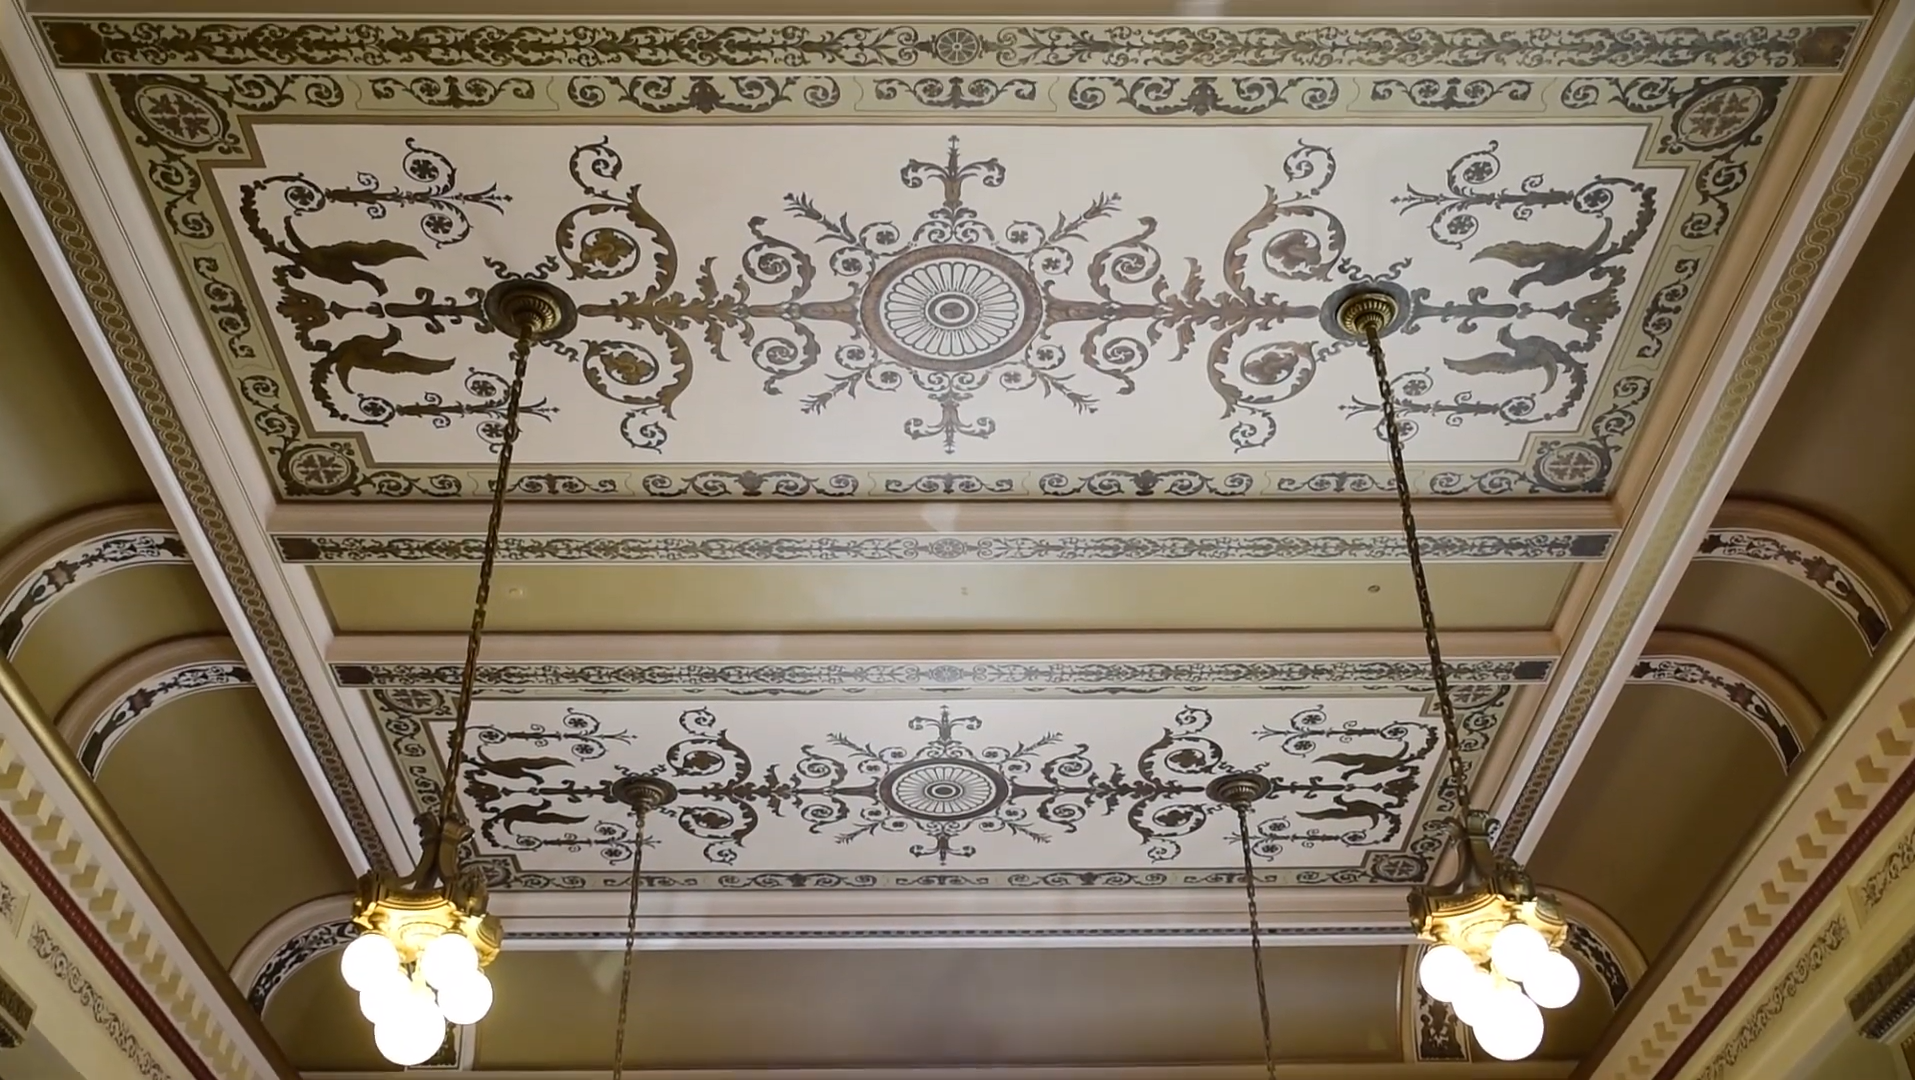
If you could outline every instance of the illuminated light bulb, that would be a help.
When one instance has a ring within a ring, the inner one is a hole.
[[[476,1024],[488,1013],[493,1001],[493,988],[489,980],[482,972],[473,971],[464,978],[447,986],[440,986],[438,993],[438,1003],[447,1022],[456,1025]]]
[[[451,932],[440,935],[428,944],[421,955],[418,968],[427,983],[436,988],[444,988],[458,983],[479,972],[479,959],[475,946],[462,934]]]
[[[1456,995],[1450,1003],[1458,1019],[1474,1027],[1477,1023],[1477,1016],[1493,1003],[1494,995],[1500,984],[1496,977],[1473,965],[1458,981]]]
[[[1510,979],[1521,982],[1526,979],[1531,966],[1550,951],[1548,943],[1541,933],[1527,924],[1518,922],[1508,924],[1499,929],[1490,946],[1490,959],[1497,972]]]
[[[1463,992],[1472,973],[1478,970],[1475,964],[1462,949],[1444,943],[1427,950],[1419,963],[1418,973],[1421,986],[1430,997],[1441,1002],[1455,1002],[1459,993]]]
[[[393,1014],[394,1010],[403,1007],[404,1000],[410,993],[410,982],[395,968],[369,984],[358,993],[361,1012],[367,1020],[377,1024]]]
[[[362,992],[377,983],[398,974],[401,969],[400,955],[392,942],[381,934],[366,932],[361,934],[348,945],[341,956],[341,973],[348,986]]]
[[[1483,1022],[1472,1025],[1478,1044],[1493,1057],[1507,1061],[1520,1060],[1530,1055],[1539,1047],[1544,1031],[1544,1020],[1535,1003],[1517,986],[1510,984],[1498,988],[1482,1010]]]
[[[1565,1007],[1573,1001],[1580,987],[1580,974],[1574,962],[1560,953],[1552,951],[1533,963],[1523,983],[1524,991],[1541,1008],[1554,1009]]]
[[[419,1065],[429,1059],[444,1042],[444,1025],[442,1020],[435,1028],[414,1017],[402,1020],[388,1020],[374,1025],[375,1044],[383,1057],[394,1064],[407,1067]]]
[[[375,1023],[375,1043],[384,1057],[395,1064],[409,1066],[420,1064],[432,1056],[445,1039],[446,1021],[431,991],[422,981],[414,979],[404,993],[391,998],[387,1010]]]

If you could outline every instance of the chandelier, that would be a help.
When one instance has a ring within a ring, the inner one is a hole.
[[[1525,869],[1491,850],[1489,815],[1470,807],[1468,783],[1446,670],[1442,658],[1414,517],[1393,390],[1380,339],[1400,326],[1405,311],[1396,294],[1374,285],[1357,285],[1330,304],[1340,335],[1365,346],[1376,371],[1383,426],[1445,745],[1448,779],[1456,811],[1451,823],[1458,863],[1449,881],[1412,888],[1409,900],[1412,927],[1428,947],[1418,965],[1419,985],[1433,999],[1448,1005],[1486,1053],[1501,1060],[1521,1060],[1537,1050],[1545,1028],[1541,1010],[1565,1007],[1581,987],[1578,969],[1561,951],[1569,930],[1553,896],[1536,891]],[[1207,789],[1212,799],[1237,812],[1267,1075],[1274,1079],[1269,1013],[1260,948],[1255,878],[1251,858],[1249,810],[1274,789],[1270,780],[1253,772],[1218,777]]]
[[[344,950],[341,966],[344,979],[358,993],[361,1012],[373,1024],[376,1047],[388,1061],[407,1067],[424,1063],[446,1042],[447,1026],[477,1023],[490,1010],[494,991],[483,969],[497,957],[502,941],[501,923],[487,911],[487,889],[480,870],[461,865],[460,850],[473,833],[457,798],[456,783],[463,754],[513,452],[520,430],[520,405],[530,354],[535,344],[563,336],[575,323],[576,311],[562,291],[540,280],[508,279],[485,294],[483,309],[489,326],[513,335],[513,373],[507,396],[490,509],[455,713],[437,806],[418,815],[422,846],[418,866],[405,877],[375,868],[357,882],[352,920],[362,931]]]

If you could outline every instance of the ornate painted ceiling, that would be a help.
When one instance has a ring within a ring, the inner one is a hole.
[[[1409,416],[1420,489],[1445,494],[1598,494],[1610,489],[1789,99],[1788,77],[1424,78],[1176,74],[1049,75],[1057,46],[1003,46],[986,62],[979,33],[954,26],[906,48],[906,27],[872,27],[850,63],[875,70],[983,66],[1027,73],[936,77],[890,74],[465,76],[112,74],[102,87],[159,225],[193,288],[244,418],[285,497],[453,497],[472,494],[502,425],[506,350],[477,303],[486,284],[512,274],[560,280],[581,307],[577,333],[539,352],[523,449],[525,494],[659,498],[925,496],[1035,497],[1336,495],[1374,492],[1383,465],[1374,377],[1330,313],[1340,289],[1380,279],[1403,300],[1395,387]],[[799,29],[827,69],[844,31]],[[1768,65],[1802,66],[1801,42],[1776,37]],[[710,59],[749,70],[761,54],[743,49]],[[1269,65],[1223,50],[1205,68]],[[1081,50],[1106,50],[1112,31],[1085,29]]]
[[[560,1029],[599,1008],[636,844],[611,782],[656,772],[680,790],[643,845],[648,941],[762,957],[830,946],[850,981],[888,978],[910,948],[1045,946],[1002,964],[1036,984],[1061,964],[1128,980],[1149,965],[1094,946],[1167,944],[1161,979],[1206,978],[1205,946],[1243,940],[1236,824],[1201,793],[1217,774],[1251,767],[1278,783],[1250,820],[1265,919],[1288,959],[1356,1017],[1285,1045],[1297,1059],[1459,1063],[1474,1051],[1407,983],[1403,886],[1433,876],[1453,805],[1367,357],[1328,316],[1346,290],[1378,283],[1402,304],[1386,345],[1474,802],[1493,810],[1499,846],[1570,897],[1591,1011],[1563,1023],[1539,1076],[1584,1053],[1820,734],[1904,616],[1915,558],[1849,458],[1802,472],[1794,440],[1753,449],[1771,414],[1827,443],[1847,411],[1899,400],[1875,332],[1864,343],[1809,345],[1902,164],[1887,140],[1911,93],[1906,11],[1561,20],[1226,18],[649,17],[101,15],[54,6],[6,13],[0,129],[23,169],[0,184],[154,482],[159,507],[62,514],[0,556],[0,637],[89,773],[167,867],[236,979],[306,1068],[364,1069],[355,1013],[308,962],[344,940],[341,870],[411,863],[415,814],[437,805],[511,358],[480,300],[501,278],[539,277],[577,301],[577,328],[534,350],[468,759],[451,786],[470,813],[522,988],[573,986],[450,1054],[470,1068],[589,1069],[597,1058]],[[212,602],[89,670],[51,658],[61,595],[197,560]],[[193,844],[229,806],[179,787],[182,763],[236,782],[288,834],[278,892],[238,915]],[[1212,1061],[1210,1042],[1137,1021],[1156,1061]],[[769,1023],[762,1064],[814,1063],[802,1022]],[[691,1003],[653,1035],[657,1069],[709,1067],[669,1033],[696,1020]],[[689,985],[720,987],[725,963],[674,957]],[[152,715],[205,717],[183,736]]]

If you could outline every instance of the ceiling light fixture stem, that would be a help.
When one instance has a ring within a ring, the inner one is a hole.
[[[1238,802],[1235,806],[1240,828],[1239,836],[1244,869],[1244,879],[1250,926],[1251,948],[1257,990],[1264,1062],[1267,1080],[1275,1080],[1275,1072],[1269,1006],[1260,939],[1260,925],[1250,838],[1250,825],[1248,817],[1249,802]]]
[[[643,803],[634,805],[634,830],[632,868],[628,894],[628,901],[613,1063],[611,1074],[612,1080],[622,1080],[628,1019],[628,1005],[633,978],[637,915],[642,878],[642,861],[647,808]]]
[[[1455,801],[1452,823],[1459,837],[1466,835],[1469,794],[1467,771],[1461,752],[1447,672],[1442,656],[1413,510],[1394,395],[1380,336],[1389,319],[1380,312],[1358,311],[1352,318],[1364,339],[1375,370],[1394,483],[1437,704],[1446,743],[1446,755]]]
[[[445,772],[440,794],[441,821],[463,819],[463,811],[458,802],[455,787],[466,738],[480,649],[487,619],[487,609],[499,544],[511,463],[520,428],[521,401],[531,350],[539,329],[529,318],[522,327],[513,348],[513,374],[507,394],[504,426],[476,590],[452,731],[449,737]]]

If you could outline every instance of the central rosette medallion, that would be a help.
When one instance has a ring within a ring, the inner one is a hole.
[[[859,305],[862,327],[881,352],[897,362],[927,370],[962,371],[983,368],[1020,354],[1041,327],[1043,311],[1038,285],[1028,269],[1014,259],[990,249],[971,245],[940,245],[911,251],[884,264],[872,277]]]

